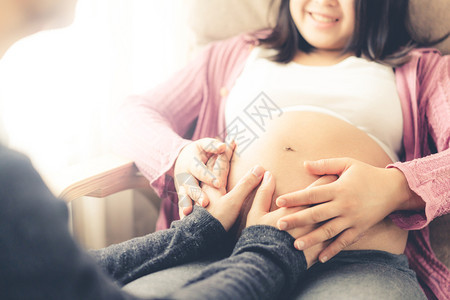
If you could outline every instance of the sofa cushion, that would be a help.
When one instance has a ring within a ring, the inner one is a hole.
[[[189,0],[188,5],[188,25],[194,33],[198,44],[203,45],[212,41],[217,40],[224,39],[245,31],[255,30],[261,28],[272,27],[275,23],[280,0],[275,0],[273,8],[269,10],[271,0]],[[450,10],[450,1],[446,0],[411,0],[410,11],[410,17],[412,21],[414,30],[419,38],[430,38],[435,39],[444,35],[450,31],[450,18],[447,17]],[[450,37],[436,47],[444,53],[450,54]]]

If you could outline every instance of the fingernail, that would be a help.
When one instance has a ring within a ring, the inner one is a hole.
[[[321,263],[325,263],[328,259],[328,258],[329,257],[325,256],[320,259]]]
[[[284,230],[286,229],[288,225],[287,222],[283,221],[280,221],[279,224],[279,228],[280,230]]]
[[[213,185],[217,188],[220,188],[220,183],[218,179],[214,179],[213,181]]]
[[[252,173],[253,175],[257,177],[259,177],[263,175],[264,173],[264,171],[262,167],[258,165],[254,167],[253,166]]]
[[[308,165],[308,164],[312,165],[310,164],[314,164],[314,161],[304,161],[304,166]]]
[[[286,205],[286,200],[282,198],[278,198],[276,202],[279,207]]]
[[[188,208],[183,208],[182,211],[183,216],[185,216],[185,217],[189,214],[185,212],[186,211],[184,210]]]
[[[263,181],[264,183],[268,183],[271,177],[271,173],[268,171],[267,170],[264,174],[264,178]]]
[[[297,244],[297,249],[299,250],[303,250],[305,245],[304,241],[298,241]]]

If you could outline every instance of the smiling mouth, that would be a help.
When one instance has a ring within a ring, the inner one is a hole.
[[[339,19],[335,18],[328,17],[318,14],[310,12],[309,13],[309,14],[315,21],[323,23],[334,23],[339,21]]]

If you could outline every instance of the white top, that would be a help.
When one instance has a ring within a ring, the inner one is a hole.
[[[242,150],[263,132],[267,122],[286,111],[293,110],[314,111],[328,114],[346,121],[365,132],[379,144],[394,162],[398,161],[398,156],[401,150],[403,127],[402,111],[396,85],[393,68],[353,56],[347,58],[337,64],[330,66],[307,66],[292,62],[285,64],[277,63],[264,58],[274,53],[274,50],[255,47],[248,58],[242,72],[238,78],[227,99],[225,114],[228,136],[235,136]]]

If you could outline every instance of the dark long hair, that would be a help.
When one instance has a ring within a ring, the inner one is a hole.
[[[353,36],[341,53],[353,52],[358,57],[363,56],[370,60],[395,67],[401,66],[409,60],[409,51],[417,47],[434,45],[446,39],[450,33],[434,41],[419,41],[414,39],[411,34],[412,28],[408,14],[409,0],[355,0],[355,26]],[[308,54],[315,50],[300,34],[292,18],[289,5],[290,0],[281,0],[277,23],[270,35],[259,40],[262,46],[277,50],[277,54],[268,59],[282,63],[288,63],[292,61],[298,50]],[[271,0],[272,8],[276,0]]]

